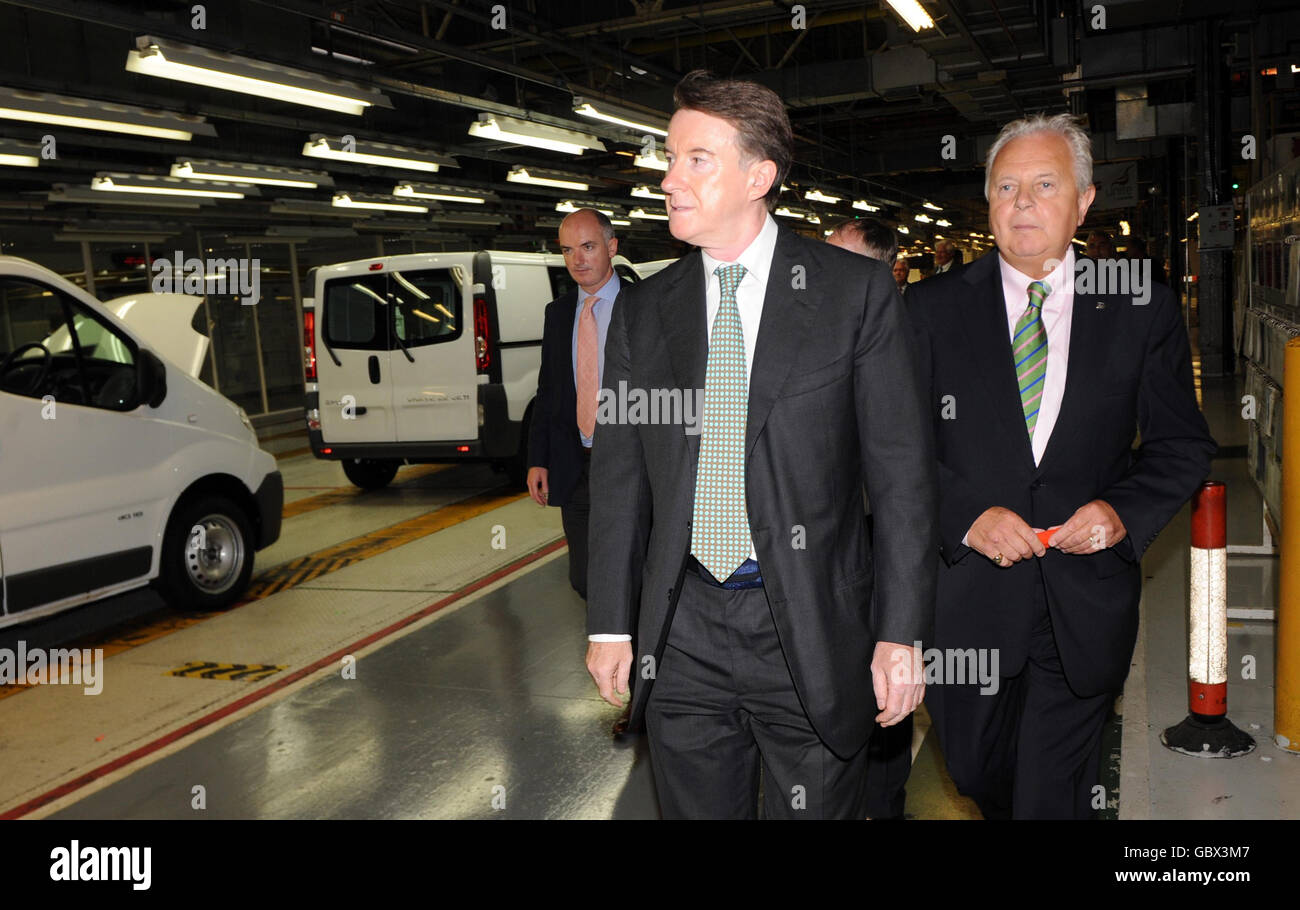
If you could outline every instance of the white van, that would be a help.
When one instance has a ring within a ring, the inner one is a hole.
[[[400,464],[486,460],[508,473],[512,483],[522,487],[526,473],[528,427],[538,383],[545,305],[574,287],[560,254],[479,251],[399,255],[314,268],[309,279],[312,296],[304,301],[306,380],[306,420],[311,448],[316,457],[342,461],[345,474],[357,486],[371,490],[390,483]],[[636,282],[639,277],[625,257],[615,256],[614,267],[623,282]]]
[[[103,303],[45,268],[19,258],[0,256],[0,627],[18,624],[153,582],[168,603],[178,608],[217,609],[233,604],[247,587],[256,551],[273,543],[279,534],[284,490],[273,456],[261,450],[247,416],[236,405],[196,378],[209,340],[190,326],[202,298],[178,294],[144,294]]]

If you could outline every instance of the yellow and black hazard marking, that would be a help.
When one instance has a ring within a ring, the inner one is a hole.
[[[298,585],[455,525],[466,520],[527,496],[527,493],[503,493],[498,490],[474,495],[465,500],[350,540],[274,567],[258,575],[251,584],[245,596],[246,600],[257,600]]]
[[[166,675],[182,677],[236,681],[260,681],[287,668],[286,666],[261,664],[221,663],[206,661],[191,661],[182,667],[169,671]]]
[[[330,506],[353,501],[359,497],[373,494],[374,491],[368,491],[352,487],[348,487],[302,498],[284,504],[282,510],[282,518],[286,519]],[[414,465],[402,471],[398,484],[444,471],[454,466],[449,464]]]

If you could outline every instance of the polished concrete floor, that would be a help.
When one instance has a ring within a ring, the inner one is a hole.
[[[8,772],[0,781],[0,813],[71,818],[653,818],[658,814],[644,738],[614,743],[608,729],[619,711],[598,698],[584,668],[584,606],[568,586],[559,515],[500,489],[501,478],[483,466],[403,469],[391,489],[362,495],[345,482],[337,465],[284,454],[287,516],[283,540],[259,556],[260,595],[226,614],[178,621],[143,594],[124,597],[140,615],[127,635],[111,625],[100,631],[118,648],[106,660],[104,694],[91,699],[66,688],[38,687],[0,698],[0,745]],[[1107,757],[1108,816],[1124,818],[1300,818],[1300,759],[1272,746],[1273,622],[1235,620],[1229,627],[1229,715],[1259,742],[1255,752],[1231,761],[1194,759],[1162,748],[1159,733],[1186,715],[1187,515],[1185,509],[1160,536],[1144,561],[1143,627]],[[1261,506],[1237,449],[1245,440],[1233,383],[1204,383],[1206,417],[1228,456],[1215,460],[1214,476],[1229,483],[1230,543],[1259,543]],[[955,792],[922,712],[906,811],[911,818],[977,818],[978,811]],[[1229,606],[1270,607],[1277,587],[1275,557],[1233,557],[1229,572]],[[262,663],[282,668],[260,682],[176,677],[175,668],[194,660]],[[119,602],[63,619],[60,629],[7,631],[58,642],[123,608]],[[355,554],[309,571],[296,568],[319,553]],[[1243,657],[1255,661],[1256,678],[1242,678]]]

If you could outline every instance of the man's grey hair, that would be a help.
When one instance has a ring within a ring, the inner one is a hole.
[[[935,249],[946,249],[952,252],[956,252],[957,248],[953,242],[947,239],[940,239],[935,245]]]
[[[1082,194],[1093,184],[1091,139],[1072,115],[1064,113],[1049,116],[1039,113],[1005,124],[989,150],[986,160],[985,198],[989,201],[994,162],[998,154],[1007,143],[1016,138],[1036,133],[1054,133],[1064,139],[1070,148],[1077,191]]]
[[[602,212],[593,208],[579,208],[578,210],[567,215],[564,221],[583,213],[589,213],[595,217],[601,229],[603,237],[607,242],[615,238],[615,230],[610,218]]]
[[[898,254],[897,233],[876,218],[863,217],[845,219],[833,225],[830,236],[836,234],[848,237],[856,235],[865,247],[868,257],[892,265]]]

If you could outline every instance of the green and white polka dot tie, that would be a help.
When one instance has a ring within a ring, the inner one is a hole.
[[[721,283],[720,303],[712,326],[706,371],[705,396],[692,525],[691,553],[718,581],[725,581],[749,556],[751,541],[746,504],[744,453],[748,397],[748,380],[744,339],[735,293],[747,270],[741,264],[720,266],[714,271]]]

